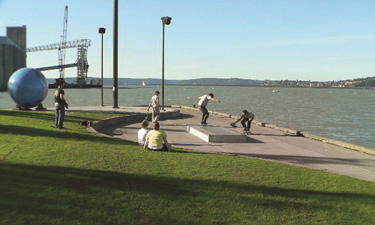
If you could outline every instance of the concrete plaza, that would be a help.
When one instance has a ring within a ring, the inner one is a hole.
[[[251,134],[247,136],[247,141],[244,143],[232,143],[208,142],[186,131],[187,125],[200,125],[201,114],[197,109],[179,108],[166,108],[166,112],[162,112],[160,123],[162,128],[168,135],[168,141],[172,144],[173,148],[180,148],[193,150],[210,153],[216,153],[255,158],[265,160],[331,172],[370,181],[375,182],[375,156],[365,153],[326,143],[308,138],[290,134],[274,129],[253,124],[251,128]],[[138,120],[129,121],[103,127],[97,130],[101,135],[137,142],[137,133],[140,127],[140,123],[146,112],[147,107],[135,106],[127,106],[117,109],[113,109],[109,107],[92,107],[89,109],[81,107],[71,109],[71,111],[99,111],[103,112],[139,114]],[[223,128],[242,135],[242,128],[240,123],[238,128],[232,128],[229,124],[235,120],[221,113],[211,113],[208,122],[208,126],[214,126]],[[171,117],[167,116],[167,111],[179,111],[179,115]]]

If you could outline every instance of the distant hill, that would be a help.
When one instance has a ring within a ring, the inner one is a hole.
[[[198,78],[200,79],[180,80],[164,80],[166,85],[208,85],[223,86],[227,85],[238,86],[259,86],[266,81],[246,79],[232,78]],[[162,79],[155,79],[147,78],[149,79],[127,78],[118,78],[119,85],[125,85],[123,84],[132,85],[142,85],[143,81],[148,85],[162,85]],[[97,84],[100,80],[100,78],[89,77],[88,80],[89,83]],[[104,78],[104,85],[113,85],[113,78]],[[69,83],[73,83],[76,82],[76,78],[68,78],[70,77],[64,79]],[[50,84],[55,82],[55,79],[47,79]]]
[[[312,81],[290,80],[282,80],[278,81],[274,80],[254,80],[250,79],[230,78],[204,78],[184,80],[165,80],[165,85],[201,85],[228,86],[279,86],[306,87],[330,87],[365,88],[375,88],[375,77],[367,77],[365,78],[359,78],[346,80],[332,81]],[[161,85],[162,83],[161,79],[157,79],[149,78],[145,79],[131,78],[119,78],[119,85],[142,85],[143,81],[148,85]],[[88,83],[95,85],[100,84],[100,78],[92,77],[88,77]],[[104,85],[113,85],[113,78],[104,78]],[[75,83],[77,78],[73,77],[69,77],[64,79],[69,83]],[[55,79],[47,79],[50,85],[51,84],[55,83]]]
[[[198,78],[200,79],[184,80],[177,81],[177,84],[192,85],[196,84],[197,85],[219,85],[217,86],[224,85],[243,86],[259,86],[265,81],[254,80],[248,79],[230,78],[226,79],[220,78]]]

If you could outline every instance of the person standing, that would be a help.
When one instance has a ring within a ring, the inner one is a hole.
[[[247,110],[243,110],[242,113],[241,117],[235,121],[236,122],[229,124],[233,127],[237,127],[236,126],[235,124],[240,121],[244,129],[243,131],[247,133],[249,133],[250,132],[251,124],[255,116],[252,112],[248,112]]]
[[[151,100],[148,107],[147,111],[148,113],[151,106],[153,110],[152,113],[152,122],[157,122],[159,120],[160,114],[160,107],[159,96],[160,92],[158,91],[156,91],[154,96],[152,96]]]
[[[209,116],[209,113],[206,107],[210,99],[216,102],[220,103],[220,100],[214,98],[214,95],[211,93],[208,94],[204,95],[198,98],[199,100],[198,105],[200,110],[203,114],[202,116],[201,125],[205,126],[206,124],[207,126],[207,120]]]
[[[145,143],[143,148],[146,149],[154,151],[171,151],[171,147],[167,140],[167,135],[165,132],[160,130],[160,125],[158,122],[154,122],[153,125],[153,130],[152,130],[147,134]]]
[[[63,122],[64,122],[65,114],[65,108],[69,109],[68,108],[68,105],[65,98],[65,93],[63,89],[65,82],[63,79],[59,79],[58,82],[58,87],[55,91],[54,93],[55,111],[55,124],[54,128],[63,129],[64,129]]]

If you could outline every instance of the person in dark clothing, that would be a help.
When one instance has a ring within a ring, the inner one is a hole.
[[[233,127],[237,127],[236,126],[235,124],[240,121],[244,129],[243,131],[248,133],[249,131],[250,133],[251,123],[255,116],[252,112],[248,112],[247,110],[243,110],[241,117],[235,121],[236,122],[229,124]]]
[[[55,111],[55,124],[54,128],[63,129],[64,129],[63,124],[65,116],[65,108],[69,109],[68,108],[68,105],[65,98],[65,93],[63,89],[65,83],[63,79],[59,79],[58,82],[58,87],[55,91],[54,93]]]

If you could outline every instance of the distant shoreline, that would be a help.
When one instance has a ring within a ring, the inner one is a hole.
[[[293,86],[276,86],[254,85],[236,85],[214,84],[167,84],[164,86],[200,86],[207,87],[212,86],[225,87],[223,86],[230,87],[252,87],[273,88],[275,89],[280,88],[294,88],[315,89],[354,89],[359,90],[357,89],[375,90],[375,87],[328,87],[330,86],[324,87],[315,87]],[[94,88],[100,89],[101,87],[100,85],[96,85],[76,86],[69,86],[71,85],[64,87],[64,89],[96,89]],[[143,88],[147,88],[149,86],[161,86],[161,84],[151,84],[144,86],[142,86],[138,84],[121,84],[120,86],[119,84],[119,89],[126,89],[126,86],[139,86]],[[7,87],[0,87],[0,92],[8,92]],[[112,85],[110,84],[105,84],[103,89],[108,89],[108,87],[112,87]],[[55,89],[56,87],[50,85],[48,89]]]

